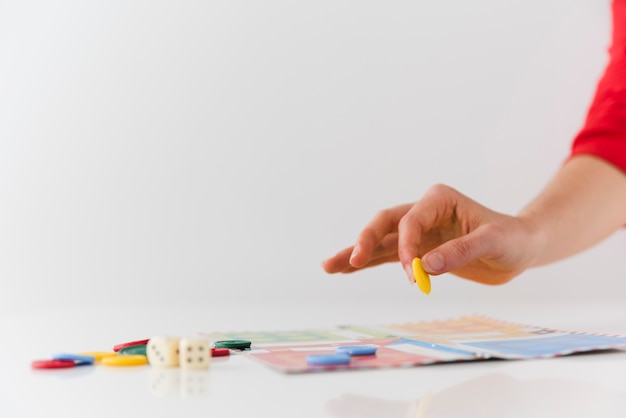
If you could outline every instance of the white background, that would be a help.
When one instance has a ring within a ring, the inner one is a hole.
[[[609,0],[341,1],[223,1],[154,1],[0,1],[0,312],[7,314],[64,307],[192,307],[224,302],[243,310],[255,304],[278,306],[349,307],[358,304],[375,310],[403,306],[415,312],[435,306],[481,312],[497,305],[601,301],[623,301],[626,288],[625,234],[621,231],[600,245],[572,259],[527,272],[506,286],[487,287],[446,275],[433,279],[433,292],[428,298],[409,285],[399,265],[388,265],[346,277],[325,275],[319,262],[353,242],[361,228],[380,209],[419,198],[434,183],[447,183],[495,210],[513,214],[534,197],[568,155],[571,140],[580,128],[605,62],[610,32]]]

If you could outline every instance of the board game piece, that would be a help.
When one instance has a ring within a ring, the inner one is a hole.
[[[377,350],[377,346],[340,346],[335,349],[337,354],[347,354],[351,356],[359,356],[374,355]]]
[[[179,338],[163,337],[152,337],[147,344],[147,355],[149,363],[153,366],[160,367],[175,367],[179,366]]]
[[[146,365],[148,361],[147,360],[146,356],[140,355],[132,355],[120,355],[116,356],[106,357],[102,359],[102,364],[109,366],[133,366]]]
[[[229,356],[230,354],[230,350],[226,348],[211,348],[211,356],[214,357],[218,357]]]
[[[64,360],[73,361],[77,364],[75,365],[92,364],[95,362],[95,357],[87,355],[82,355],[67,353],[57,353],[52,356],[52,360]]]
[[[179,364],[182,369],[207,369],[209,368],[212,355],[210,349],[208,339],[202,338],[182,338],[179,343]]]
[[[429,294],[431,290],[431,284],[429,275],[424,271],[420,258],[416,257],[412,261],[412,267],[415,280],[420,290],[425,294]]]
[[[31,367],[34,369],[49,369],[70,368],[75,367],[76,363],[72,360],[57,360],[49,359],[47,360],[36,360],[31,363]]]
[[[349,364],[351,359],[349,354],[311,354],[306,356],[307,364],[312,365],[317,365],[324,366]]]
[[[235,339],[231,340],[223,340],[217,341],[212,345],[217,348],[224,348],[242,350],[246,349],[251,347],[251,341],[247,340],[239,339]]]
[[[145,339],[141,340],[134,341],[118,344],[113,347],[113,351],[117,352],[126,347],[138,345],[144,345],[148,343],[149,339]]]
[[[125,347],[119,350],[118,353],[120,355],[142,355],[146,356],[147,354],[147,345],[143,344],[139,345],[134,345]]]
[[[91,351],[89,352],[80,352],[77,354],[81,355],[90,356],[94,357],[94,358],[96,362],[100,361],[105,357],[115,356],[119,354],[115,352],[95,351]]]

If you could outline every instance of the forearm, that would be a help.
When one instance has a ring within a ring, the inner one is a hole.
[[[530,225],[534,235],[533,246],[536,253],[533,266],[543,265],[560,260],[580,252],[596,244],[626,224],[626,174],[616,167],[599,158],[586,155],[579,155],[573,157],[564,164],[542,193],[520,212],[518,217]]]

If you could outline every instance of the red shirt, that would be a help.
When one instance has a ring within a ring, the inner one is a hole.
[[[583,128],[576,137],[572,145],[571,155],[584,154],[591,154],[599,157],[613,164],[626,172],[626,0],[613,0],[612,6],[613,28],[612,42],[609,51],[610,61],[597,87],[596,93],[590,108]]]

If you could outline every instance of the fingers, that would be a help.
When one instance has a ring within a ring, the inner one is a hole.
[[[455,212],[458,202],[463,196],[455,190],[445,185],[435,185],[429,189],[425,195],[417,202],[411,208],[401,220],[398,227],[399,237],[398,251],[400,260],[410,280],[412,280],[412,269],[411,265],[414,258],[420,256],[420,246],[423,234],[430,229],[441,223],[454,223],[455,219]]]
[[[525,243],[529,241],[531,233],[517,218],[495,212],[481,205],[450,187],[443,185],[434,185],[416,203],[399,206],[379,212],[363,230],[354,245],[343,250],[322,264],[328,273],[347,273],[393,261],[400,261],[410,282],[414,282],[412,262],[415,257],[421,257],[424,270],[430,274],[437,275],[447,272],[485,284],[502,284],[529,266],[535,256],[527,250]]]
[[[361,270],[365,268],[375,267],[376,266],[391,262],[397,262],[398,258],[397,254],[396,254],[375,258],[373,259],[364,266],[360,268],[357,268],[350,266],[340,272],[344,274],[350,273]]]
[[[411,207],[411,204],[405,204],[381,211],[365,227],[358,237],[349,260],[350,265],[356,268],[360,268],[366,265],[374,255],[374,251],[381,245],[386,236],[397,231],[399,222]]]
[[[354,249],[354,247],[349,247],[341,251],[334,256],[324,261],[321,265],[327,273],[346,273],[392,261],[397,261],[398,233],[391,233],[384,237],[374,250],[366,263],[359,267],[355,267],[349,262]]]
[[[328,273],[332,274],[341,272],[350,266],[349,261],[351,255],[353,251],[353,247],[349,247],[342,250],[334,256],[330,258],[323,261],[322,264],[323,269]]]

